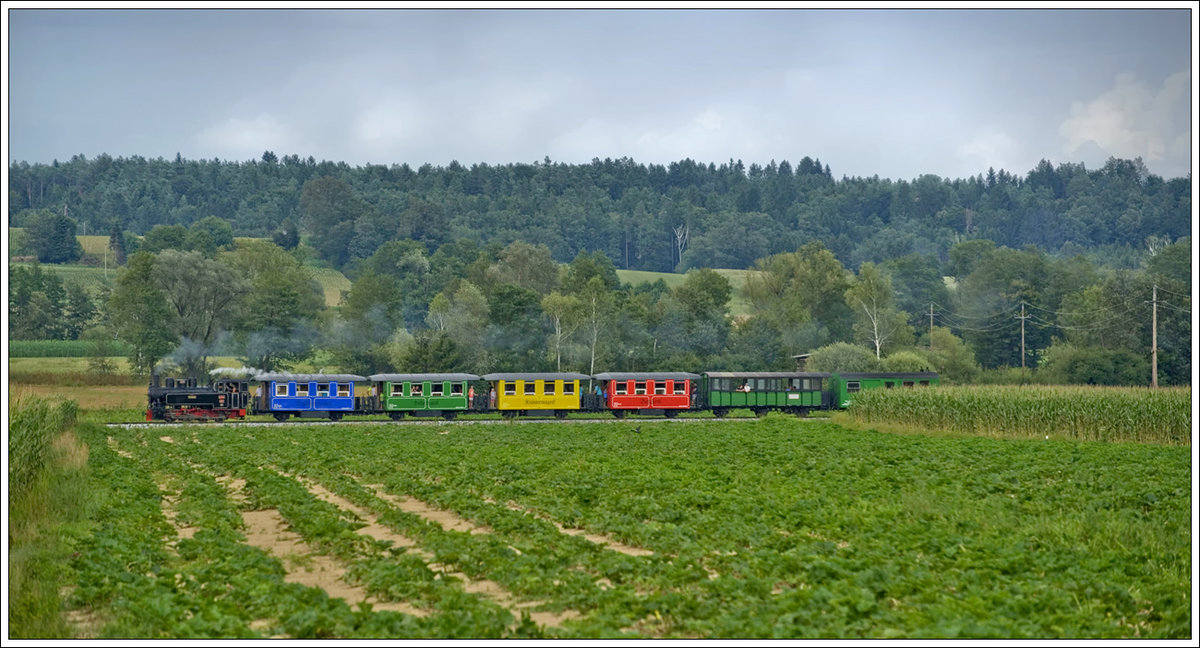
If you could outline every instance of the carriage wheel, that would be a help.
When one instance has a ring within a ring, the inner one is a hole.
[[[343,418],[344,414],[340,412],[331,412],[329,416],[331,421],[339,421]]]
[[[452,421],[456,419],[457,413],[453,411],[443,411],[441,417],[447,421]]]
[[[724,418],[728,413],[728,408],[719,407],[713,409],[713,414],[715,418]]]
[[[388,413],[389,418],[394,421],[398,421],[402,420],[403,416],[403,412],[399,411],[392,411]]]
[[[287,420],[289,417],[289,413],[275,413],[274,418],[278,421],[282,422]]]
[[[613,416],[618,419],[622,419],[626,417],[627,413],[625,410],[612,410]]]
[[[669,419],[675,418],[678,414],[678,410],[671,410],[669,409],[664,411],[664,416]]]

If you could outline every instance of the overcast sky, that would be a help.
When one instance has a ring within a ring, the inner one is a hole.
[[[81,154],[245,161],[266,151],[350,163],[433,165],[553,161],[579,163],[606,157],[665,164],[686,158],[720,164],[736,158],[748,164],[816,157],[841,176],[911,179],[926,173],[957,179],[1001,168],[1024,175],[1042,159],[1100,167],[1108,157],[1142,158],[1152,172],[1171,179],[1191,172],[1194,2],[1144,10],[690,9],[652,10],[585,9],[129,10],[58,10],[6,4],[8,160],[48,163]]]

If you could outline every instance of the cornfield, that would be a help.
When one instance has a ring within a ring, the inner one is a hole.
[[[999,437],[1054,437],[1113,442],[1131,442],[1188,445],[1191,440],[1191,387],[1159,389],[1116,387],[1062,386],[941,386],[925,389],[871,390],[856,394],[848,412],[853,419],[866,424],[895,424],[938,430]]]

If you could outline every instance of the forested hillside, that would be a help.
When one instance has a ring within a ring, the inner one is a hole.
[[[705,165],[688,160],[663,166],[608,159],[581,166],[551,163],[408,168],[404,165],[357,167],[269,153],[252,162],[84,158],[48,165],[11,165],[10,219],[17,264],[10,264],[10,339],[118,339],[138,372],[171,362],[192,373],[207,368],[210,355],[234,356],[259,369],[311,366],[367,374],[380,371],[629,370],[789,369],[805,353],[811,370],[937,370],[949,381],[1039,381],[1112,384],[1188,383],[1191,369],[1191,178],[1164,180],[1147,173],[1140,160],[1110,160],[1101,170],[1043,162],[1024,175],[992,170],[978,177],[948,180],[926,175],[913,181],[835,177],[821,162]],[[32,262],[113,267],[113,280],[88,288]],[[679,281],[622,285],[616,271],[687,272]],[[340,270],[351,282],[333,301],[315,278]],[[108,236],[102,259],[80,246],[80,233]],[[740,270],[745,284],[735,285],[711,268]]]
[[[210,215],[230,223],[235,236],[268,237],[290,229],[312,235],[319,254],[339,269],[368,258],[387,240],[416,239],[432,253],[443,242],[463,239],[505,245],[516,240],[544,243],[558,262],[568,262],[582,251],[603,251],[618,268],[670,272],[696,267],[747,269],[758,259],[819,240],[850,268],[867,261],[878,263],[912,253],[945,258],[954,243],[978,237],[1016,250],[1030,244],[1058,257],[1086,253],[1105,264],[1133,267],[1147,240],[1169,242],[1190,234],[1190,178],[1165,179],[1148,174],[1140,160],[1110,160],[1103,168],[1088,170],[1083,165],[1042,163],[1026,173],[987,170],[976,177],[949,180],[928,174],[912,180],[836,177],[829,167],[805,156],[794,166],[788,162],[707,164],[685,159],[666,166],[608,159],[581,165],[554,163],[430,166],[357,166],[264,153],[261,160],[243,162],[100,157],[47,164],[14,163],[10,167],[10,226],[26,226],[40,213],[66,214],[86,233],[108,233],[114,228],[145,235],[156,225],[188,226]]]

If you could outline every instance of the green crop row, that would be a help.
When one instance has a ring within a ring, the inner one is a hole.
[[[782,416],[744,422],[525,424],[203,426],[104,431],[136,458],[118,462],[180,479],[179,521],[196,527],[196,543],[234,516],[211,476],[225,474],[245,480],[246,508],[275,508],[311,547],[353,565],[347,576],[381,599],[409,601],[435,613],[423,619],[343,610],[323,634],[278,613],[288,605],[310,605],[322,620],[336,610],[284,588],[273,575],[261,593],[245,592],[263,577],[242,580],[208,566],[235,550],[180,541],[178,550],[196,565],[163,566],[186,576],[192,592],[227,591],[210,603],[194,597],[177,604],[211,609],[233,636],[257,619],[275,619],[269,632],[292,636],[504,636],[507,616],[448,582],[428,581],[433,562],[500,585],[520,600],[544,602],[540,610],[576,610],[581,616],[545,633],[562,638],[666,637],[671,638],[1183,638],[1191,628],[1190,452],[1170,445],[877,434]],[[365,521],[314,496],[299,480],[315,482],[376,516],[376,521],[413,540],[433,560],[423,565],[413,551],[381,551],[351,532]],[[387,495],[412,497],[469,522],[482,532],[452,530],[400,509]],[[626,555],[559,531],[556,522],[654,553]],[[114,610],[142,610],[150,590],[105,591]],[[270,603],[241,617],[236,608],[270,591]],[[159,636],[180,637],[199,628],[167,625]],[[200,501],[222,516],[186,513]],[[135,574],[156,568],[138,563]]]
[[[855,420],[867,424],[896,424],[926,429],[1011,438],[1051,437],[1118,442],[1189,444],[1191,435],[1191,387],[1155,389],[1116,387],[1062,386],[1032,386],[943,386],[927,389],[875,390],[855,394],[848,414]]]

